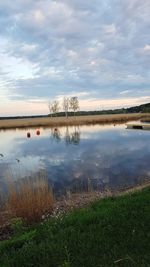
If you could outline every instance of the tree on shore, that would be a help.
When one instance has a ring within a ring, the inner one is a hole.
[[[52,116],[52,112],[53,114],[52,107],[52,102],[50,100],[48,103],[48,107],[51,118]]]
[[[55,114],[59,112],[59,107],[60,109],[59,105],[59,101],[58,100],[54,100],[56,101],[53,101],[52,106],[52,113]]]
[[[79,108],[79,102],[78,97],[74,96],[75,97],[71,97],[69,102],[69,106],[72,111],[73,109],[74,115],[75,117],[75,113]]]
[[[48,106],[51,117],[52,117],[52,115],[57,113],[58,111],[59,113],[59,107],[60,109],[59,105],[59,101],[58,100],[54,100],[56,101],[50,102],[49,101]]]
[[[63,104],[62,102],[63,106],[63,109],[65,113],[66,117],[67,118],[68,118],[69,104],[70,104],[69,101],[70,101],[69,98],[65,97],[63,99]]]

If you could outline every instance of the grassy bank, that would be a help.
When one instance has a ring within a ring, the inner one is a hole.
[[[0,129],[14,128],[23,127],[31,127],[50,126],[54,127],[56,126],[77,125],[89,124],[102,123],[116,123],[125,122],[133,120],[136,120],[147,117],[150,117],[150,115],[148,114],[139,113],[135,114],[118,114],[106,115],[78,116],[74,118],[75,117],[70,117],[67,119],[64,117],[50,117],[32,118],[16,119],[12,119],[0,120]]]
[[[95,202],[86,208],[77,210],[62,217],[57,219],[52,219],[42,224],[26,229],[22,228],[18,228],[18,233],[10,240],[0,242],[0,267],[10,266],[14,267],[33,266],[71,267],[89,267],[134,266],[145,267],[150,265],[150,258],[149,254],[150,248],[150,244],[149,240],[150,236],[149,226],[150,218],[150,188],[135,193],[113,198],[109,198]]]

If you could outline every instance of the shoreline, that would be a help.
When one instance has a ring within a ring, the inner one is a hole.
[[[68,198],[64,197],[64,199],[58,200],[55,202],[54,203],[54,209],[51,215],[48,216],[48,218],[54,217],[58,217],[71,211],[75,209],[83,208],[87,206],[96,201],[101,200],[105,198],[115,197],[122,196],[132,193],[137,192],[141,190],[150,186],[150,182],[149,180],[145,180],[142,184],[138,184],[134,186],[130,186],[125,188],[121,188],[117,190],[110,190],[110,189],[103,191],[95,191],[79,193],[75,193],[69,196]]]
[[[150,181],[145,180],[142,184],[138,184],[134,186],[126,188],[120,188],[120,189],[116,191],[110,190],[109,189],[102,192],[103,191],[93,191],[89,192],[77,193],[71,195],[67,198],[65,197],[60,200],[56,200],[54,203],[54,207],[52,213],[50,214],[43,214],[40,224],[44,223],[44,222],[53,218],[57,219],[75,210],[78,210],[89,206],[93,203],[98,201],[102,201],[104,199],[108,199],[112,197],[115,198],[122,196],[128,195],[137,192],[139,192],[146,188],[150,187]],[[10,239],[13,235],[14,233],[9,222],[6,223],[0,226],[0,241],[6,240]]]
[[[77,209],[69,213],[58,218],[50,219],[26,228],[23,224],[15,225],[13,236],[7,240],[0,242],[0,266],[28,266],[35,266],[37,265],[46,267],[51,266],[55,267],[58,266],[62,267],[85,266],[89,267],[100,266],[149,266],[150,261],[149,252],[149,223],[150,217],[149,200],[150,186],[137,192],[121,196],[107,198],[97,201],[82,209]]]
[[[105,115],[90,115],[86,116],[68,117],[69,118],[61,117],[51,117],[33,118],[13,119],[6,119],[0,120],[0,130],[18,128],[42,127],[53,127],[79,125],[94,124],[115,123],[123,123],[134,120],[143,119],[145,118],[150,119],[150,114],[148,113],[131,113],[129,114],[115,114],[109,115],[111,114]]]

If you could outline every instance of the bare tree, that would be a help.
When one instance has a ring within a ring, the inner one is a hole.
[[[52,113],[55,114],[58,112],[59,112],[59,102],[60,101],[56,100],[54,101],[53,101],[52,105],[51,109],[52,107]]]
[[[72,111],[73,109],[74,115],[75,117],[75,113],[79,108],[79,102],[78,97],[74,96],[75,97],[71,97],[69,102],[69,106]]]
[[[52,118],[52,111],[53,113],[52,108],[52,102],[50,101],[49,100],[48,105],[49,112]]]
[[[63,106],[63,109],[66,115],[66,118],[68,118],[69,105],[70,103],[69,102],[69,98],[65,97],[63,99],[63,104],[62,102]]]

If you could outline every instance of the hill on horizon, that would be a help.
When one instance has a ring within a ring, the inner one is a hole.
[[[76,116],[96,115],[114,114],[120,114],[137,113],[150,113],[150,103],[145,103],[147,104],[138,105],[140,106],[135,106],[127,108],[113,109],[106,110],[86,111],[78,111],[76,112]],[[40,118],[50,116],[50,114],[46,115],[40,115],[22,116],[14,116],[0,117],[0,120],[5,119],[9,119],[14,118],[12,119],[27,118]],[[59,112],[55,114],[52,114],[53,117],[61,117],[65,116],[65,112]],[[68,116],[73,116],[74,114],[74,113],[69,111],[68,114]]]
[[[145,103],[147,104],[142,104],[138,106],[129,107],[129,108],[112,109],[105,110],[87,111],[77,111],[76,114],[77,116],[86,115],[97,115],[114,114],[120,114],[137,113],[150,113],[150,103]],[[55,115],[59,116],[65,116],[65,113],[64,112],[60,112]],[[69,117],[70,116],[72,116],[75,114],[72,112],[68,112]]]

